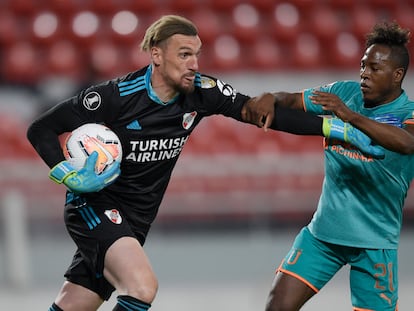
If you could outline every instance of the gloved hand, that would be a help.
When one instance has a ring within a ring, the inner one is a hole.
[[[87,159],[84,167],[77,171],[68,161],[63,161],[53,167],[49,173],[49,177],[54,181],[59,184],[63,183],[71,191],[75,193],[79,193],[96,192],[101,190],[115,181],[115,180],[120,174],[120,164],[118,161],[106,171],[98,175],[95,171],[95,167],[98,156],[98,154],[95,150]]]
[[[376,158],[384,158],[385,155],[383,150],[378,146],[372,145],[371,139],[365,134],[348,123],[343,122],[340,118],[324,118],[322,128],[324,136],[328,138],[337,139],[349,143],[353,145],[359,149],[365,154],[370,155]]]
[[[392,125],[397,127],[402,128],[402,120],[394,115],[392,114],[381,114],[383,115],[378,115],[372,118],[374,120],[378,122],[387,124]]]

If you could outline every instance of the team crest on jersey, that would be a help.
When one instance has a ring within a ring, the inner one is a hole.
[[[118,210],[114,209],[110,209],[112,210],[105,210],[105,214],[110,220],[112,222],[116,224],[121,224],[122,222],[122,218]]]
[[[92,111],[98,109],[101,103],[101,96],[96,92],[90,92],[85,96],[83,100],[83,104],[85,108]]]
[[[196,111],[192,111],[194,112],[186,113],[183,116],[183,120],[182,125],[184,129],[188,130],[192,125],[197,115],[197,113]]]
[[[222,94],[229,97],[232,97],[233,101],[236,96],[236,92],[231,85],[225,83],[220,80],[217,80],[217,85]]]
[[[208,77],[204,76],[201,76],[201,88],[206,89],[214,88],[216,86],[216,82],[212,79]]]

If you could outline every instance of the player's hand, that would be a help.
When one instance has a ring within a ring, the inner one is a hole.
[[[120,163],[116,162],[107,170],[100,174],[96,174],[95,169],[96,162],[98,157],[98,153],[95,150],[87,159],[84,167],[79,170],[74,169],[72,165],[67,161],[63,161],[52,168],[49,174],[50,178],[57,183],[63,183],[71,191],[75,193],[81,193],[96,192],[101,190],[107,186],[113,183],[120,174]]]
[[[312,102],[314,104],[322,106],[323,110],[329,111],[339,118],[345,121],[348,121],[349,113],[353,113],[336,94],[325,92],[317,90],[314,90],[309,98]]]
[[[275,111],[275,98],[273,94],[269,93],[265,93],[260,96],[249,99],[244,105],[241,112],[242,120],[245,122],[253,124],[267,131],[272,123],[274,117]]]
[[[385,155],[383,150],[378,146],[372,144],[372,140],[365,134],[348,123],[344,123],[341,119],[337,118],[323,118],[323,133],[325,137],[329,138],[336,139],[347,142],[353,145],[359,149],[365,154],[370,155],[376,158],[382,159]]]

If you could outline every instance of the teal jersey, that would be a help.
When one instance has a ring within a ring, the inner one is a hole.
[[[394,249],[398,247],[402,218],[402,211],[407,192],[414,174],[414,155],[404,155],[384,149],[386,158],[380,160],[365,156],[351,145],[338,141],[325,139],[325,175],[322,190],[317,209],[309,225],[310,232],[317,238],[326,242],[342,245],[365,248],[386,249]],[[370,118],[385,114],[393,114],[407,124],[413,122],[414,102],[409,100],[405,92],[392,102],[373,108],[365,108],[359,82],[353,81],[340,81],[316,89],[337,95],[350,109]],[[321,115],[329,113],[311,102],[309,97],[314,89],[306,89],[303,93],[304,109],[310,113]]]

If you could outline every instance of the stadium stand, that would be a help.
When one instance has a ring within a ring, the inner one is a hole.
[[[133,49],[138,43],[149,23],[161,14],[178,13],[188,16],[198,24],[207,54],[215,59],[209,64],[211,71],[227,72],[236,68],[242,70],[256,70],[255,65],[276,70],[282,66],[292,69],[313,69],[320,66],[321,69],[331,69],[341,65],[341,57],[347,58],[346,54],[338,57],[325,59],[320,53],[329,49],[338,44],[341,51],[343,44],[337,42],[339,33],[346,33],[345,42],[356,41],[360,45],[366,32],[374,22],[385,18],[398,20],[403,26],[412,27],[414,23],[412,18],[414,9],[413,1],[362,0],[326,0],[322,1],[300,0],[286,1],[254,0],[203,0],[199,1],[167,0],[153,0],[145,1],[123,0],[118,1],[94,0],[83,1],[77,0],[4,0],[1,5],[0,32],[0,46],[6,55],[15,49],[16,43],[25,40],[30,41],[39,62],[46,61],[48,54],[42,52],[58,41],[67,40],[75,44],[77,53],[85,60],[93,58],[94,48],[102,42],[117,47],[121,45],[123,49]],[[277,49],[291,56],[282,63],[278,61],[270,62],[267,53],[259,53],[255,58],[263,57],[263,60],[246,61],[246,54],[251,54],[263,45],[273,55]],[[94,67],[83,66],[84,75],[99,80],[109,77],[105,71],[95,71]],[[48,74],[47,70],[42,70],[32,77],[37,81]],[[358,60],[353,53],[345,62],[345,66]],[[118,65],[125,69],[124,58],[119,58]],[[275,43],[278,48],[270,49],[268,43]],[[243,58],[237,56],[237,50],[241,51]],[[7,76],[2,72],[3,80],[7,80]],[[305,33],[302,39],[298,38],[301,33]],[[317,61],[318,56],[325,61]],[[23,83],[28,83],[25,76]],[[135,69],[131,63],[130,70]],[[68,68],[69,76],[72,69]]]

